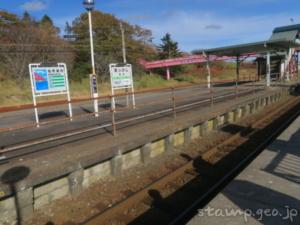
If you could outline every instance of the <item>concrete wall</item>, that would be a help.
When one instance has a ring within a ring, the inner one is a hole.
[[[268,96],[254,100],[245,104],[241,104],[235,109],[226,113],[186,128],[171,134],[158,140],[154,140],[139,147],[129,151],[124,154],[118,154],[109,160],[99,163],[88,168],[81,168],[80,166],[66,177],[62,177],[56,180],[48,182],[42,185],[32,187],[17,193],[16,197],[9,197],[0,201],[0,224],[11,224],[16,218],[16,213],[15,200],[18,200],[20,207],[19,211],[24,220],[30,217],[33,211],[42,208],[51,202],[68,195],[77,196],[81,191],[108,176],[116,176],[121,175],[122,171],[133,167],[139,164],[149,162],[150,160],[159,156],[165,152],[181,147],[189,143],[193,140],[206,135],[210,132],[219,128],[228,123],[233,123],[248,115],[253,114],[261,110],[266,106],[272,103],[282,100],[288,96],[288,92],[278,92]]]

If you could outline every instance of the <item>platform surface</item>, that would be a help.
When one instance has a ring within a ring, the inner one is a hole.
[[[270,225],[300,224],[300,116],[269,146],[238,176],[219,194],[190,221],[187,225],[235,225],[244,224],[255,225],[259,224]]]
[[[71,123],[67,118],[68,112],[65,105],[61,106],[54,106],[40,109],[40,121],[42,122],[51,121],[59,119],[66,119],[68,120],[55,123],[51,123],[47,125],[42,125],[38,129],[34,125],[34,115],[32,110],[25,110],[7,113],[0,113],[0,129],[13,128],[25,125],[32,125],[33,127],[5,132],[0,132],[0,148],[4,148],[11,145],[33,140],[61,133],[69,132],[80,129],[89,128],[95,126],[107,124],[112,122],[112,117],[110,111],[103,111],[110,109],[110,103],[99,101],[100,115],[98,119],[86,113],[88,112],[92,112],[91,102],[83,104],[74,104],[74,116],[83,115],[83,117],[76,117]],[[115,99],[118,107],[115,117],[116,121],[127,119],[153,113],[163,110],[172,108],[172,95],[171,90],[154,93],[145,93],[140,95],[136,95],[136,109],[126,109],[125,97]],[[182,105],[206,100],[210,98],[209,90],[203,86],[197,86],[189,88],[176,90],[176,98],[178,98],[176,105],[177,107]],[[221,96],[232,94],[231,98],[234,98],[234,87],[232,83],[228,83],[214,88],[214,94],[215,102],[219,101]],[[251,84],[245,84],[239,86],[239,93],[241,94],[247,91],[249,96],[253,93]],[[258,86],[256,92],[258,93],[264,90],[264,86]]]
[[[255,99],[261,98],[278,92],[278,89],[262,91],[253,95],[247,95],[237,99],[223,99],[219,102],[216,102],[212,108],[210,104],[204,105],[197,105],[190,109],[178,112],[175,120],[172,113],[159,115],[140,121],[134,121],[131,123],[117,126],[117,135],[113,136],[111,132],[104,129],[95,130],[89,133],[81,134],[47,143],[32,146],[19,150],[23,154],[14,158],[8,158],[14,154],[19,154],[16,152],[6,153],[7,158],[0,162],[0,174],[4,173],[12,168],[19,166],[24,166],[30,169],[30,174],[21,183],[20,188],[23,186],[30,187],[39,185],[47,181],[57,179],[61,177],[66,176],[78,168],[87,168],[110,159],[120,153],[124,154],[131,150],[139,148],[146,143],[163,138],[172,133],[176,133],[193,125],[207,121],[236,109],[238,105],[250,104]],[[22,133],[16,133],[13,137],[18,140],[27,136]],[[9,187],[0,183],[0,187],[4,190],[9,191]],[[0,137],[0,144],[2,144],[1,140],[8,140],[9,136],[4,137]],[[28,132],[28,137],[35,136]],[[36,129],[36,131],[43,132]]]

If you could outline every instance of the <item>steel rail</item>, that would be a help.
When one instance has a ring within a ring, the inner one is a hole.
[[[82,225],[96,225],[103,224],[115,216],[129,208],[137,204],[148,196],[149,190],[158,190],[188,171],[194,168],[194,160],[197,158],[192,158],[189,162],[158,179],[154,181],[145,187],[134,193],[125,199],[121,200],[111,207],[105,210],[99,214],[94,216],[81,224]],[[212,186],[207,192],[198,199],[197,199],[193,205],[178,216],[169,225],[175,225],[194,208],[200,204],[205,199],[221,187],[224,186],[225,181],[230,181],[233,176],[234,175],[247,165],[250,160],[256,155],[263,150],[264,145],[265,146],[272,140],[300,114],[300,110],[298,110],[287,122],[283,124],[270,135],[269,135],[267,139],[258,145],[256,149],[244,158],[231,170],[219,181]],[[285,111],[285,112],[277,117],[278,118],[285,113],[290,111],[292,107],[298,105],[299,101],[299,96],[296,101],[292,100],[284,104],[271,112],[264,117],[257,121],[253,123],[253,127],[257,126],[261,124],[275,116],[279,113]],[[234,138],[240,137],[242,132],[250,128],[246,128],[233,135]],[[246,135],[249,136],[258,131],[256,130],[250,132]],[[212,150],[217,149],[217,146],[207,151],[208,152]],[[231,142],[235,140],[232,138]],[[286,108],[289,110],[284,111]]]
[[[9,128],[0,128],[0,132],[4,132],[11,131],[19,129],[26,128],[30,127],[30,124],[32,125],[32,127],[36,126],[36,123],[26,123],[27,124],[21,124],[17,126]],[[48,121],[40,122],[40,125],[47,125],[53,123],[65,121],[70,120],[70,118],[65,118],[61,119],[51,120]],[[63,104],[67,102],[68,101],[63,100],[62,101],[46,103],[40,103],[41,105],[38,104],[38,107],[49,107],[54,106],[54,103]],[[79,115],[75,115],[71,118],[81,118],[85,116],[87,117],[96,114],[94,113],[84,113],[86,114]],[[122,95],[114,94],[116,95],[108,96],[107,97],[108,102],[110,102],[111,97],[125,96],[125,94],[120,94]],[[165,92],[170,92],[171,94],[172,89],[173,88],[167,88],[166,87]],[[193,88],[197,88],[197,89],[194,90],[202,89],[200,85],[198,89],[198,86],[199,85],[193,85]],[[109,110],[102,110],[100,113],[111,111]],[[141,106],[145,105],[144,103],[142,104],[138,103],[137,106]],[[20,106],[19,105],[18,110],[20,110],[23,108]],[[158,101],[153,101],[149,103],[155,103],[159,101],[157,100]],[[4,109],[6,108],[2,109],[3,110],[8,112],[10,110]],[[166,100],[159,100],[160,102],[164,102]],[[175,89],[178,90],[180,90],[180,88]],[[152,92],[150,93],[156,93],[154,92],[150,91]],[[29,106],[30,110],[31,105],[29,105],[30,107]],[[1,113],[1,108],[0,109],[0,113]]]
[[[36,123],[25,123],[23,124],[18,124],[17,126],[11,127],[0,128],[0,133],[8,132],[27,128],[31,128],[36,127]],[[67,118],[63,118],[50,120],[46,121],[40,122],[40,125],[48,125],[66,121],[69,121],[70,119],[68,116]],[[138,109],[139,107],[151,104],[158,103],[164,103],[170,97],[165,97],[165,99],[163,99],[152,101],[145,101],[141,104],[137,104],[135,109]],[[197,93],[188,95],[178,94],[181,96],[179,97],[175,97],[171,100],[175,101],[178,100],[183,100],[186,98],[196,96],[199,94]],[[86,113],[77,115],[73,115],[73,120],[77,118],[86,118],[94,115],[96,113],[92,112],[90,113]],[[121,112],[128,111],[128,108],[124,109],[122,109],[116,108],[115,111],[116,113]],[[99,112],[99,114],[103,114],[109,112],[111,112],[111,109],[104,109]],[[213,94],[211,92],[207,94]],[[170,92],[171,96],[172,92]],[[197,89],[194,90],[198,90],[198,87]],[[201,88],[200,86],[199,89]],[[227,91],[229,90],[224,90]]]
[[[130,122],[147,118],[166,113],[174,111],[173,107],[156,112],[150,113],[143,115],[127,119],[120,120],[115,122],[115,124],[109,122],[99,126],[95,126],[70,132],[69,133],[57,134],[53,136],[42,138],[36,140],[25,142],[22,144],[16,144],[8,146],[3,146],[1,150],[0,151],[1,156],[0,161],[2,160],[6,160],[10,157],[5,157],[3,154],[11,152],[30,147],[41,144],[44,144],[49,142],[56,141],[67,138],[98,130],[119,125]],[[192,103],[190,103],[179,106],[176,106],[176,109],[182,109],[187,108],[201,104],[210,102],[212,100],[209,98],[207,99],[202,100]],[[216,99],[222,99],[226,98],[230,96],[236,96],[234,95],[236,94],[233,93],[224,95],[220,96],[214,98]],[[251,89],[250,91],[245,91],[244,93],[240,92],[239,95],[241,95],[247,93],[251,93]]]
[[[165,91],[169,91],[173,88],[177,90],[183,89],[187,88],[200,87],[207,84],[207,82],[199,82],[197,85],[193,84],[179,85],[174,87],[158,88],[133,92],[123,93],[117,93],[113,95],[106,95],[100,96],[96,98],[91,97],[81,98],[75,98],[70,101],[72,104],[91,101],[94,100],[99,100],[108,99],[108,100],[112,97],[120,97],[133,94],[139,95],[140,94],[160,92]],[[0,109],[0,113],[4,113],[18,111],[29,109],[34,109],[33,104],[26,104],[22,105],[13,106],[1,107]],[[54,106],[63,105],[69,103],[67,100],[58,100],[54,101],[37,103],[37,107],[42,108]],[[233,82],[236,80],[228,80],[224,81],[218,81],[212,82],[212,85],[217,84],[224,84]],[[254,80],[249,80],[250,83]]]
[[[13,131],[26,128],[31,128],[36,127],[36,123],[26,123],[22,124],[18,124],[17,126],[4,128],[0,128],[0,133],[6,132]],[[64,118],[60,119],[56,119],[40,122],[40,125],[47,125],[56,123],[61,122],[68,121],[71,119],[67,118]],[[157,103],[164,103],[168,99],[166,96],[166,99],[162,99],[153,101],[149,101],[145,103],[136,105],[136,108],[146,105]],[[91,116],[95,114],[96,113],[92,112],[90,113],[86,113],[78,115],[73,115],[72,119],[81,118],[86,118]],[[106,110],[102,110],[98,113],[101,114],[102,114],[106,112],[110,112],[111,110],[112,109],[108,109]],[[117,108],[114,110],[117,112],[121,112],[128,111],[128,109],[125,110],[121,110]]]
[[[247,157],[242,159],[238,164],[238,165],[231,170],[223,177],[216,183],[204,194],[198,199],[188,208],[184,211],[171,222],[167,225],[173,225],[182,224],[179,222],[181,222],[192,212],[199,209],[198,206],[202,207],[201,206],[205,201],[207,199],[213,195],[222,187],[235,177],[245,166],[249,164],[255,156],[262,152],[265,147],[273,140],[287,127],[300,115],[300,110],[296,112],[286,121],[278,128],[273,132],[261,143],[256,147],[255,151],[251,152]]]

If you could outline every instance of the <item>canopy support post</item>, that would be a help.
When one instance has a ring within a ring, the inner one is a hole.
[[[271,59],[270,52],[267,52],[266,67],[266,77],[267,75],[266,79],[266,83],[267,87],[270,87],[271,85],[271,64],[270,66],[271,62]]]
[[[208,56],[204,53],[206,52],[203,52],[203,56],[206,58],[206,62],[207,76],[207,86],[210,90],[211,86],[211,74],[210,63],[209,54]]]
[[[236,98],[238,95],[238,87],[240,79],[240,59],[238,55],[236,58],[236,80],[235,84],[236,82],[235,86]]]
[[[167,67],[166,72],[166,79],[169,80],[170,80],[170,69],[171,68]]]

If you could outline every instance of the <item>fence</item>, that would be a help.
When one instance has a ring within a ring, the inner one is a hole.
[[[138,100],[135,109],[118,105],[115,109],[110,104],[113,97],[119,99],[128,95],[132,94],[131,92],[119,94],[102,96],[95,98],[84,98],[71,100],[71,103],[76,105],[88,102],[91,102],[96,99],[102,102],[99,118],[95,119],[102,123],[97,126],[97,129],[111,127],[113,135],[117,135],[117,126],[122,124],[144,119],[151,117],[170,114],[176,119],[176,116],[179,111],[202,104],[210,104],[212,108],[217,100],[228,98],[237,98],[246,94],[254,94],[259,90],[264,89],[264,85],[257,84],[257,80],[251,79],[251,77],[245,77],[238,82],[248,83],[244,86],[239,86],[236,80],[230,80],[215,82],[211,82],[211,88],[206,87],[207,83],[202,83],[194,85],[186,85],[174,87],[147,90],[135,92],[137,99],[142,98],[149,98],[142,100]],[[2,128],[0,128],[0,132],[5,132],[28,128],[36,127],[37,125],[44,126],[64,122],[69,120],[72,118],[66,117],[64,118],[54,119],[42,121],[38,124],[34,122],[24,123]],[[37,108],[45,108],[58,107],[69,102],[64,100],[45,103],[38,103]],[[33,104],[20,106],[0,108],[0,113],[9,112],[27,109],[33,109]],[[85,112],[73,116],[72,120],[80,119],[93,116],[94,112]],[[215,90],[216,87],[222,87],[223,85],[226,90],[226,93],[219,95]],[[134,114],[129,116],[123,115],[127,118],[116,118],[120,115],[127,114],[125,113]],[[227,85],[234,82],[234,86]]]

